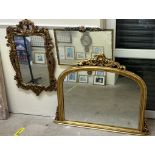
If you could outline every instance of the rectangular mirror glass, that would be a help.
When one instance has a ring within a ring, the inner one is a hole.
[[[44,86],[48,86],[50,84],[49,79],[49,75],[47,63],[46,54],[44,43],[44,38],[40,36],[15,36],[14,39],[19,62],[21,73],[22,78],[24,83],[29,84],[36,84]]]
[[[113,59],[112,45],[113,37],[113,31],[111,30],[100,30],[102,29],[96,30],[92,28],[92,29],[87,31],[81,32],[77,29],[78,30],[57,29],[54,30],[55,34],[56,47],[58,59],[58,62],[61,66],[61,64],[68,65],[75,65],[80,61],[91,58],[93,58],[95,54],[96,55],[103,53],[104,53],[107,58],[109,58]]]

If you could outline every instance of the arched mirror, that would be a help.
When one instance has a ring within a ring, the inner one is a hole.
[[[56,122],[62,124],[81,127],[92,128],[102,130],[140,135],[148,134],[148,130],[144,118],[144,114],[146,102],[146,97],[147,89],[144,81],[137,75],[133,73],[126,70],[124,65],[123,67],[118,63],[106,58],[103,53],[103,55],[99,55],[92,59],[81,62],[78,67],[73,67],[64,71],[59,77],[58,82],[58,107],[56,115]],[[115,83],[110,85],[108,83],[112,74],[115,74]]]
[[[49,29],[43,28],[38,28],[40,27],[33,25],[35,24],[31,21],[26,19],[20,22],[19,23],[16,27],[10,26],[7,29],[7,34],[8,44],[6,45],[10,46],[10,59],[13,66],[16,72],[15,79],[17,82],[17,86],[27,90],[30,89],[38,95],[43,91],[43,90],[48,91],[56,90],[56,80],[54,76],[55,66],[55,62],[53,54],[53,50],[54,46],[48,30]]]

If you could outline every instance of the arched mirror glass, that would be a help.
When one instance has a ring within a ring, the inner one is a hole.
[[[34,23],[28,20],[24,20],[18,23],[20,24],[16,26],[18,27],[10,27],[10,25],[7,29],[7,34],[8,44],[11,48],[10,53],[10,58],[13,66],[16,72],[15,78],[17,81],[17,86],[26,89],[30,89],[36,93],[38,96],[43,90],[48,91],[55,90],[56,88],[56,81],[54,76],[55,66],[55,62],[53,54],[53,47],[54,47],[48,31],[46,28],[40,28],[34,25]]]
[[[103,130],[107,130],[121,132],[127,132],[133,134],[146,134],[147,132],[145,127],[144,114],[146,95],[146,86],[144,82],[140,77],[133,73],[126,70],[124,66],[122,66],[115,62],[111,60],[105,59],[105,57],[101,56],[102,61],[101,61],[100,65],[103,64],[103,58],[107,65],[103,66],[82,66],[70,68],[60,75],[58,82],[58,96],[59,102],[57,116],[56,120],[60,123],[76,126],[81,126],[89,128],[95,128]],[[92,59],[91,61],[87,60],[82,64],[95,64],[95,60],[96,61],[100,62],[96,59]],[[112,78],[115,78],[114,83]]]

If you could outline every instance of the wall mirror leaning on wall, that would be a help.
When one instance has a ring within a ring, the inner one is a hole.
[[[10,59],[13,66],[16,72],[15,79],[17,82],[17,86],[27,90],[31,89],[37,95],[39,95],[43,90],[48,91],[56,90],[56,80],[54,76],[55,66],[55,60],[53,54],[53,50],[54,46],[48,30],[48,29],[44,28],[40,28],[37,26],[35,26],[33,22],[29,20],[25,19],[20,22],[19,23],[16,27],[11,26],[7,27],[7,37],[8,41],[7,46],[10,46]]]
[[[123,66],[118,63],[106,58],[103,53],[92,59],[83,61],[79,63],[77,67],[73,67],[64,71],[58,78],[58,106],[55,121],[56,123],[74,126],[81,127],[92,128],[102,130],[140,135],[148,134],[148,131],[146,123],[144,119],[144,114],[146,102],[146,97],[147,89],[144,81],[137,75],[125,69],[125,66]],[[117,79],[115,85],[108,85],[106,82],[108,72],[111,74],[115,73],[117,75]]]
[[[113,30],[109,30],[97,28],[83,27],[68,27],[70,28],[58,29],[54,29],[54,31],[56,46],[57,56],[59,65],[76,65],[77,63],[78,62],[87,59],[95,57],[93,56],[104,52],[105,56],[108,58],[113,59],[113,46],[112,48],[113,42]]]

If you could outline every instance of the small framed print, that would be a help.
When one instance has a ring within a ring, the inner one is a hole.
[[[68,76],[68,82],[77,82],[77,73],[76,72],[74,73],[70,73]]]
[[[79,70],[78,75],[88,75],[87,71],[80,71]]]
[[[85,52],[76,52],[76,59],[83,60],[84,60],[86,56]]]
[[[106,74],[106,72],[102,71],[97,71],[96,70],[95,75],[101,76],[105,76]]]
[[[74,53],[75,53],[74,47],[72,46],[65,46],[65,51],[66,59],[72,59],[72,61],[75,57]]]
[[[72,39],[71,32],[65,31],[55,31],[56,39],[58,43],[72,43]]]
[[[59,51],[59,58],[60,60],[64,60],[65,58],[65,51],[64,47],[58,47]]]
[[[39,64],[45,64],[46,62],[45,53],[39,52],[34,52],[34,63]]]
[[[104,46],[93,46],[92,49],[92,53],[100,54],[104,52]]]
[[[103,76],[94,76],[94,84],[99,85],[105,85],[105,77]]]
[[[79,82],[82,83],[88,83],[88,76],[86,75],[79,75]]]

